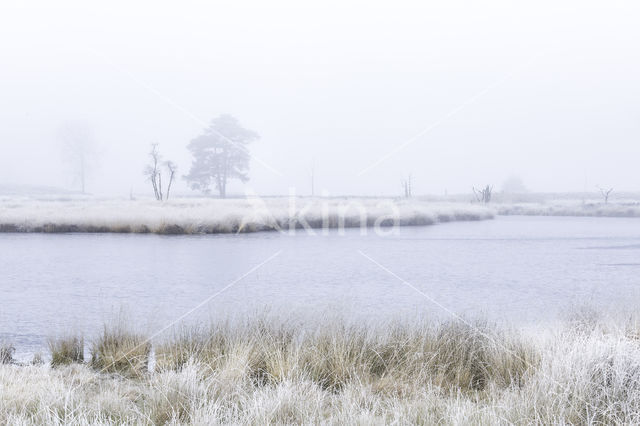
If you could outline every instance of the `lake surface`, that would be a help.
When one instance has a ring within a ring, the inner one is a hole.
[[[640,300],[640,220],[620,218],[499,217],[492,221],[447,223],[434,226],[401,228],[395,236],[361,235],[360,230],[312,236],[301,233],[295,236],[272,233],[233,235],[173,236],[100,234],[0,234],[0,339],[12,340],[21,355],[43,349],[49,336],[75,331],[89,336],[101,330],[103,324],[121,316],[150,334],[186,314],[182,322],[191,323],[218,316],[259,311],[268,306],[275,310],[303,312],[334,310],[348,316],[377,318],[420,313],[447,319],[452,314],[528,323],[552,320],[573,308],[587,306],[605,310],[637,307]]]

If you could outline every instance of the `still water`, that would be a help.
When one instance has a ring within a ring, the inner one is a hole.
[[[492,221],[447,223],[434,226],[401,228],[395,235],[361,235],[360,229],[322,235],[263,233],[237,235],[175,236],[96,234],[0,234],[0,339],[10,340],[22,355],[44,349],[49,336],[75,331],[88,336],[100,331],[103,324],[120,316],[150,333],[186,314],[182,322],[193,323],[218,316],[259,311],[267,307],[280,311],[336,311],[344,315],[374,318],[419,314],[445,318],[456,315],[529,323],[553,320],[569,310],[586,306],[602,310],[635,308],[640,300],[640,219],[614,218],[499,217]]]

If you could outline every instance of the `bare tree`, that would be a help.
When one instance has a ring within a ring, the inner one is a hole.
[[[608,204],[609,197],[614,188],[612,188],[606,189],[599,186],[597,188],[600,190],[601,194],[604,199],[605,204]]]
[[[148,178],[151,182],[155,197],[157,201],[162,201],[161,171],[159,166],[161,158],[158,147],[158,143],[153,143],[151,146],[151,151],[149,152],[149,156],[151,159],[151,164],[145,167],[144,173]]]
[[[157,143],[152,143],[150,153],[149,151],[150,164],[145,167],[144,171],[144,175],[147,176],[152,186],[156,200],[161,201],[169,199],[171,189],[178,167],[174,162],[170,161],[161,162],[162,158]],[[169,180],[167,188],[166,195],[163,193],[162,174],[161,164],[167,169]]]
[[[171,161],[166,161],[164,164],[167,169],[169,173],[169,182],[167,188],[166,196],[166,200],[169,200],[170,192],[174,178],[177,168],[176,164]]]
[[[86,186],[87,178],[92,168],[95,166],[97,159],[95,142],[91,130],[87,124],[80,122],[74,122],[63,125],[58,132],[58,136],[63,145],[63,155],[71,167],[71,171],[75,180],[79,182],[82,193],[86,193]]]
[[[479,190],[478,190],[474,187],[472,187],[473,192],[476,198],[476,201],[485,203],[489,203],[491,201],[492,197],[493,186],[489,185],[486,185],[486,187]]]

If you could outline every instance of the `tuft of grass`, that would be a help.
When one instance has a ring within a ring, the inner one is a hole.
[[[49,348],[51,355],[51,366],[55,367],[64,365],[68,365],[72,363],[84,363],[84,338],[77,336],[68,336],[49,340]]]
[[[45,364],[41,353],[39,352],[38,352],[34,354],[31,363],[31,365],[38,366]]]
[[[105,326],[101,335],[92,343],[91,350],[91,358],[90,363],[93,368],[101,372],[115,373],[128,377],[141,377],[148,372],[149,358],[151,349],[151,345],[143,335],[137,334],[129,331],[122,325],[110,328]]]
[[[436,378],[435,382],[448,389],[460,389],[466,391],[481,391],[486,389],[490,384],[502,388],[508,388],[514,386],[521,387],[528,372],[539,363],[539,356],[534,349],[520,340],[512,337],[507,337],[488,326],[486,322],[477,321],[473,323],[463,322],[451,322],[442,324],[435,335],[434,345],[431,349],[429,365],[424,367]]]
[[[237,324],[226,322],[213,324],[207,328],[184,329],[171,339],[161,343],[155,347],[156,371],[179,371],[190,362],[196,362],[212,371],[222,371],[226,374],[260,385],[281,381],[287,375],[296,370],[295,359],[293,353],[296,349],[294,340],[297,334],[293,327],[285,322],[270,321],[263,317]]]
[[[178,371],[190,361],[205,365],[212,371],[232,371],[257,385],[277,384],[293,378],[302,377],[310,380],[324,390],[338,392],[352,383],[367,383],[381,391],[390,387],[394,389],[398,380],[423,383],[449,390],[471,392],[484,390],[489,384],[503,388],[522,385],[527,372],[539,362],[535,351],[521,340],[500,335],[484,323],[471,324],[456,322],[433,325],[427,323],[419,325],[399,324],[392,327],[371,327],[338,323],[296,328],[289,324],[263,318],[231,327],[227,324],[213,324],[207,329],[183,331],[173,338],[158,345],[155,350],[157,371]]]
[[[0,342],[0,364],[10,364],[15,362],[13,356],[15,349],[13,345],[9,343],[5,342]]]

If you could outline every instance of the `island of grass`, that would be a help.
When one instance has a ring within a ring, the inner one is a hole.
[[[431,225],[441,222],[493,219],[494,212],[485,206],[459,203],[436,203],[416,200],[365,198],[255,198],[232,199],[189,198],[160,202],[145,200],[122,200],[89,198],[61,199],[7,198],[0,200],[0,232],[41,232],[46,233],[91,232],[178,234],[239,233],[262,231],[275,231],[290,232],[298,230],[361,228]]]

